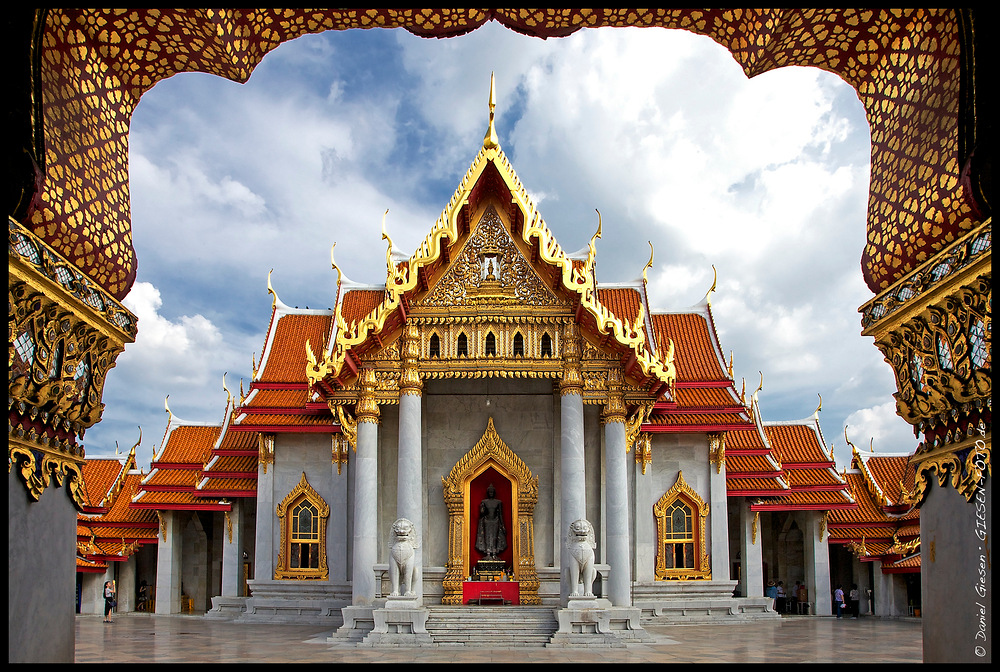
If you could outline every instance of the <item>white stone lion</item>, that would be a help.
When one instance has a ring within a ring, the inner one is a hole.
[[[409,596],[417,595],[412,586],[416,576],[416,555],[415,550],[420,547],[415,528],[412,522],[405,518],[399,518],[393,523],[390,538],[390,560],[389,564],[391,588],[390,597]]]
[[[566,540],[566,545],[573,560],[569,564],[569,574],[571,589],[570,596],[581,596],[579,584],[583,583],[583,596],[593,597],[593,586],[597,573],[595,566],[595,551],[596,545],[594,529],[591,523],[585,519],[580,519],[570,525]]]

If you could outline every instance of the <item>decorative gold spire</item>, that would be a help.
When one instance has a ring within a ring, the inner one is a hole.
[[[819,399],[819,403],[817,407],[814,412],[813,417],[818,418],[818,414],[821,412],[822,408],[822,398],[821,394],[818,394]]]
[[[651,241],[647,241],[650,247],[651,251],[650,257],[648,261],[644,267],[642,271],[642,277],[644,286],[647,282],[647,271],[651,268],[653,264],[653,260],[654,252],[653,245]]]
[[[271,273],[274,271],[271,268],[268,273],[267,280],[267,287],[268,293],[272,295],[272,310],[274,309],[279,299],[271,284]]]
[[[332,269],[337,272],[337,286],[339,287],[341,284],[342,273],[334,259],[334,249],[337,243],[333,243],[330,253],[331,259],[331,263]]]
[[[484,149],[492,149],[500,147],[494,124],[495,114],[495,74],[491,72],[491,79],[489,101],[489,123],[487,131],[484,138],[483,145]]]
[[[713,283],[706,294],[704,300],[708,305],[711,305],[711,294],[716,290],[717,284],[717,271],[713,263],[712,267],[713,269]]]
[[[169,394],[165,396],[165,403],[164,401],[165,410],[168,414],[168,424],[173,421],[172,420],[173,416],[168,406]]]

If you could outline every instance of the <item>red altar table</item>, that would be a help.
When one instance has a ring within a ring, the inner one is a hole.
[[[519,582],[513,581],[465,581],[463,587],[462,604],[476,603],[481,605],[491,603],[506,605],[519,605]]]

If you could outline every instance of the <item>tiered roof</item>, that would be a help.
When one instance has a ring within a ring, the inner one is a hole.
[[[77,572],[105,572],[108,562],[127,560],[143,544],[156,543],[158,526],[155,512],[133,510],[129,504],[142,476],[136,468],[135,451],[138,442],[124,460],[112,459],[92,459],[85,462],[83,468],[86,506],[83,513],[78,514],[77,531]]]
[[[845,474],[858,508],[831,511],[828,523],[830,543],[846,545],[862,561],[881,561],[883,573],[919,572],[920,568],[919,539],[919,510],[905,503],[906,489],[904,485],[908,476],[913,476],[908,454],[861,454],[854,446],[851,468]]]
[[[787,494],[752,504],[751,509],[757,511],[821,510],[852,509],[857,506],[850,494],[845,479],[837,472],[831,449],[827,448],[820,426],[817,410],[811,417],[797,421],[763,423],[765,434],[776,458],[780,463],[790,490]]]
[[[230,510],[231,504],[222,498],[205,498],[196,488],[202,477],[202,468],[211,455],[211,451],[221,435],[221,424],[197,423],[181,420],[170,413],[160,450],[151,464],[151,471],[141,482],[138,492],[132,500],[131,507],[138,509],[167,510]]]
[[[307,359],[307,343],[321,344],[328,340],[334,315],[334,310],[315,310],[292,308],[282,303],[268,282],[268,287],[273,296],[272,315],[259,366],[255,371],[247,396],[236,410],[236,418],[227,429],[227,434],[240,433],[325,432],[340,431],[326,403],[313,401],[306,377]],[[375,300],[375,296],[385,292],[348,291],[342,299],[351,311],[362,311]],[[257,440],[239,439],[226,439],[244,450]],[[245,465],[233,465],[243,471]]]

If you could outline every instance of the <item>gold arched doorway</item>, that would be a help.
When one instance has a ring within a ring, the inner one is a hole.
[[[443,582],[444,592],[442,603],[447,604],[462,604],[462,583],[470,573],[472,553],[472,505],[469,494],[473,483],[483,475],[491,472],[510,483],[511,504],[510,509],[511,555],[515,581],[519,581],[519,598],[521,604],[541,604],[538,594],[539,584],[533,552],[533,516],[538,497],[538,479],[532,475],[528,468],[498,436],[491,417],[484,434],[474,447],[457,462],[447,478],[442,477],[444,499],[449,511],[449,544],[448,561]],[[498,493],[508,486],[503,484],[496,487]]]

